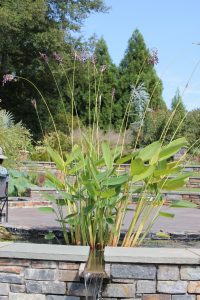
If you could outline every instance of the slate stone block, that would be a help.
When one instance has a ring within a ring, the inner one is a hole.
[[[188,285],[187,281],[158,281],[157,286],[157,291],[160,293],[177,294],[183,294],[187,293],[187,285]]]
[[[180,279],[179,269],[178,266],[161,265],[158,268],[158,272],[157,276],[158,280],[174,280],[176,281]]]
[[[26,269],[25,272],[25,279],[32,280],[38,280],[51,281],[55,280],[56,275],[56,271],[51,269]]]
[[[105,287],[105,289],[102,294],[104,298],[105,297],[114,297],[119,298],[121,297],[126,298],[130,298],[135,296],[135,284],[107,284]]]
[[[115,278],[123,278],[127,279],[131,278],[136,279],[155,279],[156,277],[156,268],[155,266],[150,264],[149,265],[145,265],[125,264],[113,264],[111,268],[111,276]]]
[[[200,268],[199,266],[197,267],[182,266],[181,269],[180,274],[181,272],[181,279],[184,280],[200,280]]]

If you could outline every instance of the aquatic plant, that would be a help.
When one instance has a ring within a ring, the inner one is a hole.
[[[181,173],[181,164],[185,158],[184,154],[179,161],[171,161],[172,157],[183,147],[188,146],[185,138],[174,139],[176,131],[171,141],[166,144],[165,137],[177,108],[175,107],[173,113],[165,127],[159,141],[154,142],[142,149],[137,149],[137,144],[143,122],[153,95],[147,95],[144,86],[136,83],[125,112],[124,117],[114,149],[110,148],[108,141],[99,141],[99,130],[101,98],[100,84],[107,66],[102,65],[98,71],[94,63],[93,65],[95,75],[95,105],[92,117],[89,109],[89,119],[93,120],[86,136],[79,124],[79,129],[81,133],[79,145],[74,143],[73,115],[77,115],[74,93],[75,63],[79,56],[75,55],[74,62],[74,69],[71,82],[66,74],[66,78],[71,92],[71,126],[67,124],[71,133],[71,141],[72,149],[70,153],[63,153],[58,132],[53,116],[44,97],[34,84],[26,78],[14,76],[18,79],[23,79],[34,87],[38,92],[47,109],[53,124],[58,143],[58,151],[53,150],[50,146],[46,146],[50,156],[63,176],[57,178],[54,174],[47,172],[48,179],[58,192],[58,197],[49,195],[48,199],[54,203],[56,207],[44,207],[40,209],[45,212],[55,213],[56,219],[61,226],[66,244],[88,245],[93,249],[102,249],[107,245],[115,246],[120,245],[127,247],[140,245],[159,216],[173,218],[172,214],[160,211],[165,201],[162,194],[162,190],[172,190],[182,187],[191,173]],[[124,143],[128,121],[135,94],[138,98],[142,94],[142,112],[134,149],[127,155],[123,154]],[[133,196],[137,192],[138,197],[128,229],[122,241],[120,243],[120,235],[127,210],[133,202]],[[173,206],[194,207],[192,203],[176,201]],[[124,171],[120,166],[130,162],[130,168]],[[59,66],[64,70],[63,61],[60,57],[56,56],[56,60],[59,58]],[[42,57],[46,64],[50,64],[47,56],[43,54]],[[118,144],[121,137],[122,143],[121,148]],[[137,86],[142,92],[138,93]],[[58,85],[53,72],[52,75]],[[173,178],[168,177],[173,174]],[[64,106],[62,97],[61,101]]]

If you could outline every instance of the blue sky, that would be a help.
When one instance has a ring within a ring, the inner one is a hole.
[[[131,36],[133,31],[138,28],[143,36],[146,44],[148,48],[158,48],[159,63],[156,67],[157,73],[162,80],[164,86],[163,97],[169,107],[177,88],[179,88],[184,103],[187,109],[191,110],[200,106],[200,62],[200,46],[192,43],[200,43],[200,0],[106,0],[105,3],[112,8],[108,14],[92,14],[86,21],[81,33],[87,38],[95,33],[99,37],[103,36],[108,45],[109,51],[114,63],[118,64],[122,58],[127,47],[128,40]],[[184,91],[184,88],[189,81],[188,88]]]

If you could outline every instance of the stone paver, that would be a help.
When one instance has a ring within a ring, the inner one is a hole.
[[[104,257],[106,262],[132,263],[149,263],[149,264],[153,263],[176,264],[200,264],[200,255],[194,253],[188,249],[174,248],[134,248],[112,247],[105,247]],[[128,267],[126,272],[129,272]],[[123,278],[129,278],[128,276]],[[147,279],[149,278],[144,278]]]
[[[81,246],[81,251],[79,246],[54,245],[49,246],[48,244],[42,244],[20,243],[14,243],[0,248],[0,256],[7,258],[18,258],[35,259],[42,260],[40,259],[48,260],[52,260],[65,261],[63,260],[71,261],[84,262],[87,260],[89,253],[89,247],[85,246]],[[7,279],[1,282],[21,283],[19,275],[11,275],[7,274]]]

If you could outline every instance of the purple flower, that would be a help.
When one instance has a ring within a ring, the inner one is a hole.
[[[59,64],[62,64],[63,62],[62,58],[61,57],[57,52],[53,52],[53,57],[55,61]]]
[[[158,56],[158,52],[156,48],[153,49],[152,48],[149,54],[148,60],[148,64],[152,64],[153,66],[158,64],[159,60]]]
[[[4,76],[3,74],[2,86],[3,86],[8,82],[10,82],[14,80],[15,76],[11,74],[5,74]]]
[[[89,53],[85,51],[81,51],[79,52],[75,51],[74,54],[74,59],[83,63],[84,63],[90,59],[90,57]]]
[[[44,53],[39,52],[40,56],[41,59],[44,60],[45,63],[48,63],[49,60],[47,55]]]

